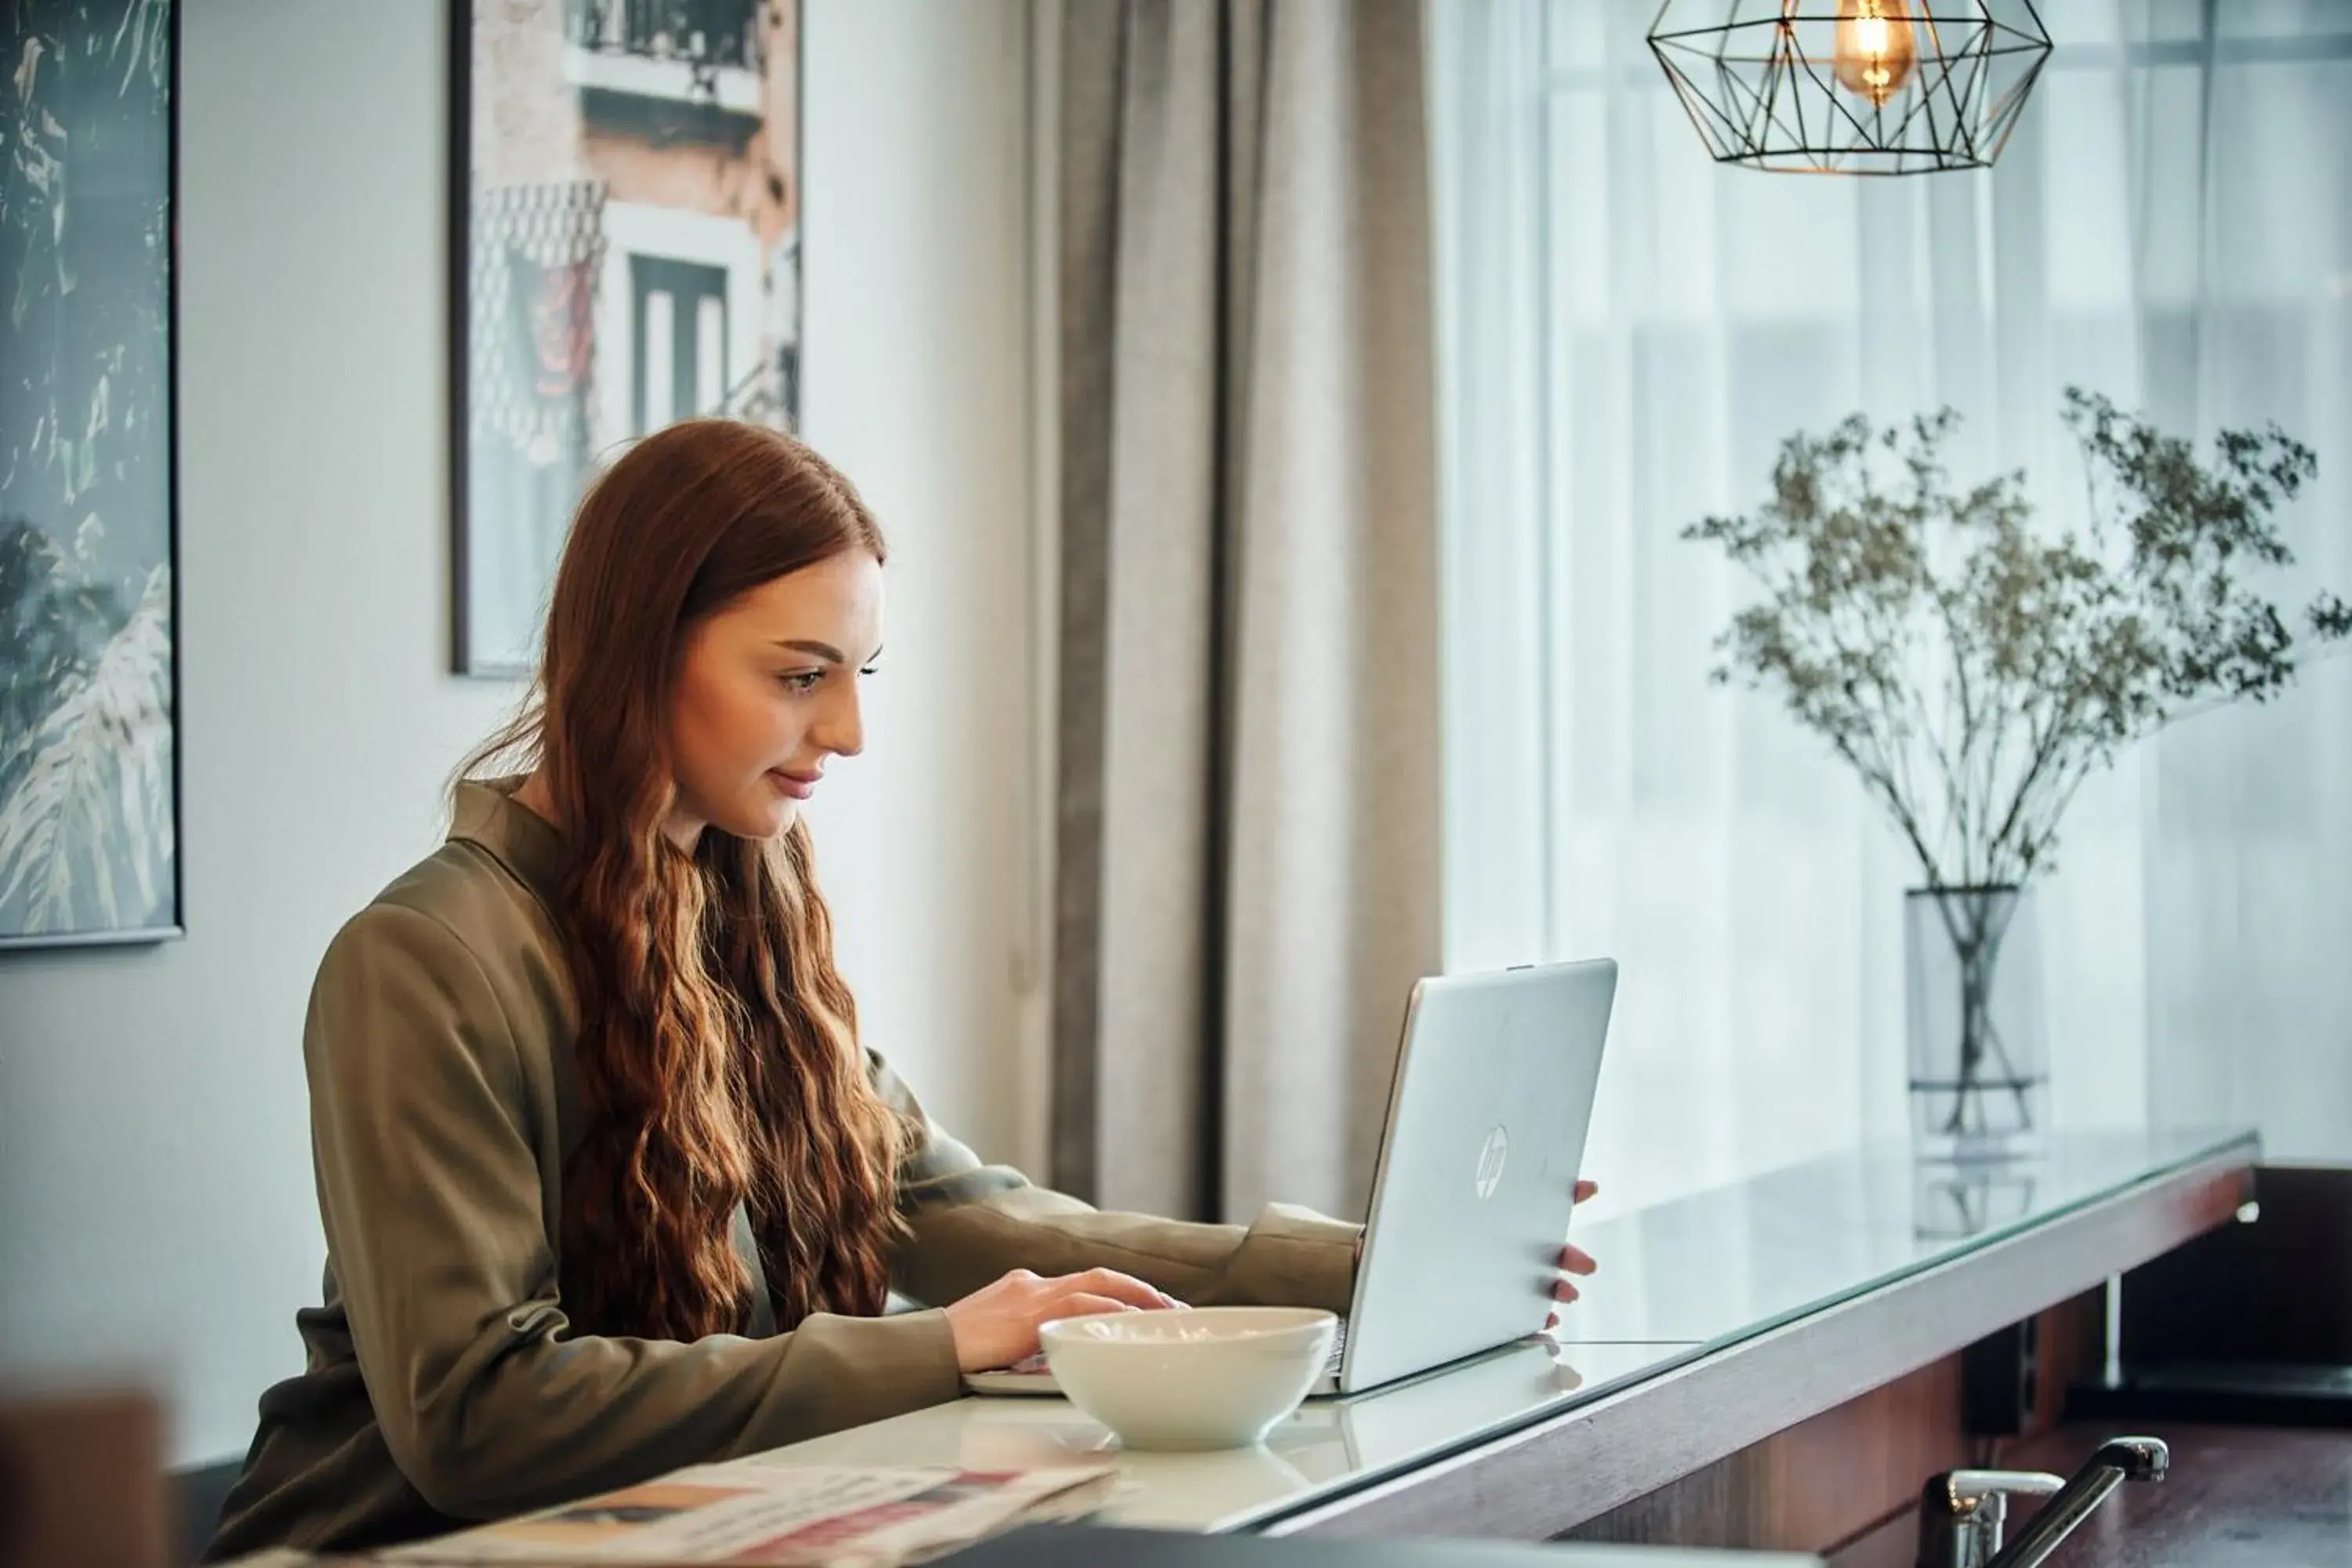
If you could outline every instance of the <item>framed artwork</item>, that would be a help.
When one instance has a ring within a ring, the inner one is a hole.
[[[180,934],[174,356],[178,17],[173,0],[53,0],[0,8],[0,948],[157,941]]]
[[[452,289],[454,665],[459,674],[511,677],[530,671],[556,560],[577,499],[600,465],[630,439],[691,415],[720,414],[794,426],[799,401],[800,0],[454,0]]]

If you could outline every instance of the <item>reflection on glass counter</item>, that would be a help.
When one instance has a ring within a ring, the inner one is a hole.
[[[1591,1397],[1653,1374],[1694,1352],[1697,1347],[1599,1345],[1570,1349],[1537,1339],[1417,1380],[1349,1399],[1309,1402],[1255,1448],[1211,1453],[1123,1455],[1124,1484],[1104,1521],[1192,1530],[1232,1530],[1344,1482],[1360,1482],[1428,1461],[1450,1449],[1507,1431],[1570,1395]],[[1093,1461],[1119,1452],[1116,1437],[1059,1398],[978,1397],[785,1448],[762,1458],[778,1463],[954,1465],[975,1469],[1009,1469]]]
[[[1804,1163],[1594,1225],[1576,1238],[1601,1262],[1601,1273],[1584,1286],[1584,1299],[1565,1313],[1559,1337],[1566,1342],[1731,1342],[1940,1263],[2144,1182],[2251,1142],[2251,1135],[2201,1130],[2175,1131],[2126,1131],[2054,1135],[2039,1156],[1973,1165],[1919,1162],[1900,1141]]]

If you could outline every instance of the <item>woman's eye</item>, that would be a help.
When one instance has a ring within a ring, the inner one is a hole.
[[[806,693],[814,689],[822,680],[824,672],[821,670],[805,670],[787,673],[781,678],[784,685],[795,693]]]

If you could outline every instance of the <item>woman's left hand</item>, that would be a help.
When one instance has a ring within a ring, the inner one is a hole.
[[[1556,1300],[1562,1304],[1572,1302],[1579,1299],[1580,1291],[1570,1277],[1590,1276],[1596,1271],[1598,1265],[1592,1258],[1573,1245],[1563,1246],[1559,1260],[1560,1276],[1555,1284],[1553,1293]],[[1591,1181],[1579,1180],[1573,1188],[1573,1202],[1580,1204],[1594,1195],[1598,1189]],[[1559,1326],[1559,1314],[1556,1310],[1547,1320],[1546,1331]]]

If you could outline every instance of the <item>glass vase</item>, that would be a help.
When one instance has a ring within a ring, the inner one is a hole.
[[[2046,1131],[2048,1074],[2040,943],[2032,890],[2013,886],[1913,889],[1906,894],[1906,1011],[1914,1152],[1923,1160],[1967,1163],[2012,1158],[2039,1152]]]

